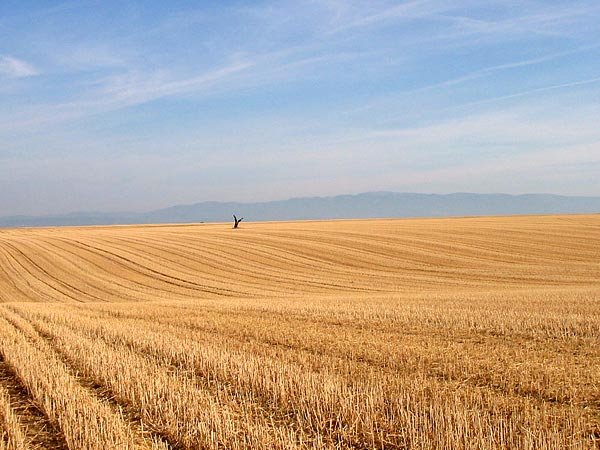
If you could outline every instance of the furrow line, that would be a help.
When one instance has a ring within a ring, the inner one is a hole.
[[[18,308],[11,307],[9,314],[5,315],[5,319],[26,336],[31,343],[53,354],[64,366],[67,372],[89,395],[92,405],[101,404],[103,409],[101,413],[112,414],[117,422],[115,427],[123,428],[124,434],[128,437],[135,448],[152,450],[178,450],[177,446],[172,445],[164,436],[145,429],[140,419],[126,405],[119,403],[106,387],[97,383],[94,379],[84,376],[53,344],[50,336],[41,332],[23,314]],[[105,404],[110,409],[104,408]]]
[[[438,258],[444,256],[442,264],[455,266],[458,260],[463,261],[485,263],[514,263],[515,256],[539,262],[543,259],[538,255],[532,255],[531,241],[525,239],[522,246],[515,250],[513,240],[510,241],[512,251],[507,249],[504,241],[490,242],[489,237],[482,245],[470,241],[464,242],[464,234],[457,236],[463,240],[451,243],[448,235],[439,234],[439,239],[432,239],[431,234],[424,238],[419,238],[413,235],[409,239],[403,238],[392,240],[389,235],[382,238],[378,241],[376,237],[366,236],[364,234],[340,232],[341,233],[320,233],[313,237],[300,236],[296,238],[301,245],[307,241],[322,245],[331,245],[339,247],[344,254],[349,250],[357,250],[357,246],[368,244],[368,248],[374,249],[365,253],[385,257],[389,263],[399,257],[407,257],[406,252],[418,253],[421,257],[412,259],[413,264],[423,263],[424,259],[430,261],[432,255]],[[549,263],[556,263],[556,258],[544,258]],[[371,267],[378,262],[368,261],[368,266]],[[381,249],[389,249],[392,251],[383,253]],[[481,255],[482,251],[488,253],[489,257]],[[389,269],[388,265],[380,265],[384,269]],[[376,241],[378,244],[376,250],[374,245]],[[547,255],[547,248],[542,254]],[[277,235],[288,237],[281,233]],[[498,256],[505,255],[504,259]],[[338,244],[334,242],[341,242],[344,244]],[[399,249],[404,249],[400,254]],[[504,248],[503,252],[498,249]]]
[[[131,241],[136,241],[133,239],[122,240],[130,245],[116,247],[121,250],[126,249],[129,256],[146,258],[153,257],[165,262],[171,263],[167,266],[171,269],[177,269],[177,273],[184,274],[191,277],[200,277],[205,281],[220,285],[226,284],[227,286],[231,286],[233,279],[238,286],[242,285],[255,291],[277,293],[282,291],[270,287],[265,281],[251,276],[259,273],[250,269],[247,261],[239,261],[239,264],[234,264],[225,259],[211,261],[207,259],[199,259],[206,254],[201,251],[193,254],[176,251],[162,247],[158,247],[148,244],[149,240],[139,241],[145,250],[140,250],[135,246],[131,245]],[[181,256],[187,258],[191,261],[194,261],[199,264],[193,267],[173,259],[167,255]],[[148,249],[158,250],[158,253],[148,251]],[[114,238],[115,242],[119,238]]]
[[[208,253],[215,257],[215,261],[221,261],[223,254],[235,259],[241,255],[254,255],[256,262],[249,266],[257,268],[250,273],[262,275],[267,267],[274,278],[290,281],[291,283],[306,282],[318,283],[313,276],[317,273],[324,278],[335,278],[353,276],[355,272],[343,267],[339,264],[333,265],[316,258],[305,258],[297,252],[275,245],[254,241],[237,247],[231,244],[245,244],[247,242],[239,240],[227,240],[212,238],[201,240],[203,246],[201,250],[205,253],[207,248],[212,249]],[[294,276],[285,276],[286,272],[290,271],[292,267],[299,270],[293,272]],[[240,270],[238,266],[232,266],[232,270],[238,270],[243,275],[244,271]],[[181,247],[192,249],[195,248],[182,243]],[[286,267],[287,271],[281,271],[282,267]],[[245,261],[244,270],[247,265],[247,259]],[[306,273],[312,271],[312,276]],[[350,285],[343,287],[351,289]],[[379,273],[373,272],[374,276]]]
[[[377,256],[382,256],[375,253],[367,253],[372,257],[367,265],[360,265],[354,266],[352,270],[347,270],[343,272],[338,272],[348,276],[358,275],[357,282],[367,274],[379,278],[379,282],[387,282],[391,288],[397,287],[397,282],[406,278],[394,272],[396,269],[412,275],[418,274],[425,278],[428,275],[433,275],[435,280],[443,277],[445,282],[456,277],[456,273],[446,271],[449,267],[447,264],[445,273],[439,269],[432,269],[433,265],[430,263],[425,264],[422,258],[409,260],[406,253],[402,253],[402,259],[405,263],[401,265],[396,264],[392,266],[389,262],[397,262],[399,255],[395,258],[388,258],[387,264],[380,263],[373,258]],[[301,244],[295,252],[286,251],[296,258],[305,258],[312,263],[307,266],[312,270],[320,265],[325,265],[326,270],[332,268],[332,262],[336,262],[338,267],[342,267],[338,261],[345,261],[346,254],[354,251],[348,247],[339,247],[346,251],[339,254],[338,258],[331,256],[327,259],[311,257],[306,253],[306,246]],[[363,288],[363,292],[385,292],[390,289],[377,289],[373,288],[373,280],[369,280],[369,288]],[[281,251],[281,247],[270,244],[263,243],[262,245],[272,251]],[[321,251],[317,251],[317,246],[311,254],[329,254],[325,250]],[[357,290],[351,286],[343,285],[345,286],[334,285],[349,290]],[[251,248],[259,245],[252,242]],[[374,266],[380,267],[380,269],[373,271]],[[327,242],[327,245],[334,246],[332,243]],[[476,280],[480,277],[470,277]],[[495,280],[494,276],[491,279]]]
[[[29,399],[23,389],[8,368],[1,354],[0,355],[0,449],[5,450],[32,450],[40,447],[27,436],[27,432],[31,433],[31,428],[28,430],[25,424],[31,416],[27,414],[26,407],[29,406],[27,401]],[[18,403],[27,405],[24,407]]]
[[[88,392],[91,398],[97,399],[98,403],[108,406],[116,418],[123,419],[127,434],[131,437],[131,441],[140,449],[163,450],[181,450],[178,446],[174,445],[164,436],[144,428],[142,420],[128,406],[117,401],[109,389],[98,383],[92,378],[83,375],[63,353],[52,344],[52,335],[43,333],[31,322],[20,314],[18,309],[11,308],[12,313],[4,318],[25,335],[33,343],[55,354],[65,366],[68,372],[84,390]]]
[[[303,430],[315,439],[332,439],[335,446],[346,448],[371,448],[367,443],[374,443],[378,448],[381,443],[381,429],[390,434],[397,425],[391,418],[381,418],[382,423],[374,422],[375,412],[371,411],[372,417],[363,417],[355,411],[355,402],[368,399],[371,394],[368,382],[361,388],[348,386],[346,380],[332,372],[316,373],[294,364],[288,364],[268,356],[249,355],[231,350],[221,345],[207,345],[182,338],[167,330],[157,332],[142,328],[137,324],[133,326],[106,327],[94,322],[87,322],[80,318],[77,322],[79,332],[85,331],[94,341],[101,340],[110,345],[118,345],[120,354],[125,349],[150,358],[162,367],[174,366],[176,370],[194,374],[195,378],[204,380],[213,386],[224,386],[230,395],[235,395],[246,401],[259,404],[269,417],[276,418],[291,427]],[[46,316],[44,320],[58,320],[75,332],[69,320]],[[320,397],[318,391],[324,387],[331,392],[324,398]],[[390,442],[387,448],[400,448],[402,444]]]
[[[0,286],[0,302],[4,297],[8,301],[13,301],[17,299],[17,297],[12,297],[11,294],[21,297],[27,298],[27,295],[23,289],[16,284],[15,279],[16,273],[14,267],[6,255],[7,250],[3,248],[1,240],[0,243],[0,270],[5,275],[0,278],[0,282],[5,285]],[[12,273],[9,271],[7,266],[10,266]]]
[[[125,293],[128,291],[139,293],[143,293],[143,290],[134,290],[129,282],[127,285],[119,282],[120,281],[117,273],[108,273],[108,277],[99,277],[98,270],[104,271],[104,268],[100,265],[93,262],[88,258],[85,263],[95,268],[94,272],[85,274],[89,277],[86,281],[87,284],[94,289],[104,291],[109,298],[112,298],[126,295],[126,298],[134,300],[138,299],[131,293]],[[83,257],[81,255],[57,245],[53,242],[44,241],[46,245],[53,247],[62,252],[78,258]],[[111,286],[116,286],[122,288],[120,291],[110,291],[98,285],[101,283],[110,283]],[[221,278],[215,278],[215,281],[219,282],[222,284],[226,282]],[[91,250],[86,250],[71,244],[73,247],[86,251],[90,251]],[[94,254],[100,256],[98,252],[94,252]],[[138,284],[141,286],[147,287],[146,285]],[[259,284],[260,283],[256,283],[258,288]],[[71,243],[63,242],[67,244]],[[167,291],[171,293],[173,291]]]
[[[272,329],[267,333],[269,318],[259,317],[265,321],[264,327],[258,323],[254,328],[243,327],[244,320],[237,326],[235,321],[227,320],[228,327],[216,327],[211,319],[211,326],[204,325],[207,321],[197,320],[187,314],[185,321],[180,317],[156,317],[151,319],[153,328],[158,325],[161,333],[167,333],[178,338],[208,343],[216,339],[214,345],[232,349],[229,339],[237,343],[240,349],[252,347],[252,353],[258,350],[266,356],[281,358],[283,352],[288,356],[290,361],[303,359],[307,357],[314,361],[315,368],[323,366],[323,359],[336,366],[335,361],[348,367],[365,368],[369,367],[385,373],[405,372],[412,370],[411,365],[425,376],[443,383],[465,385],[475,388],[482,387],[504,396],[517,396],[523,399],[565,406],[573,405],[579,408],[594,408],[597,403],[588,385],[587,390],[590,395],[573,397],[586,386],[582,385],[574,392],[562,392],[557,389],[534,388],[540,385],[535,379],[523,383],[517,373],[498,371],[498,367],[481,366],[473,367],[470,361],[462,370],[458,370],[454,359],[458,356],[452,353],[447,361],[441,356],[430,359],[424,359],[419,351],[414,355],[415,359],[411,361],[410,357],[411,353],[403,352],[398,357],[394,357],[394,344],[386,345],[391,340],[382,336],[388,335],[392,338],[389,330],[378,336],[375,330],[371,336],[365,336],[365,341],[387,343],[379,349],[370,347],[369,352],[363,352],[358,348],[352,347],[344,348],[335,346],[336,342],[329,342],[326,336],[335,335],[353,326],[346,324],[330,323],[337,331],[323,330],[323,335],[316,335],[311,340],[318,345],[311,346],[306,344],[306,335],[301,339],[292,331],[306,321],[300,319],[295,326],[290,324],[286,329],[292,332],[279,339]],[[104,326],[113,329],[129,326],[143,330],[149,326],[149,321],[141,318],[125,323],[119,319],[106,319],[102,321]],[[566,381],[558,378],[547,387],[562,385]],[[374,349],[376,354],[389,355],[383,359],[377,359],[371,356]],[[223,313],[223,319],[231,317],[232,311],[219,312]],[[78,317],[86,316],[93,320],[98,320],[92,315],[81,314],[77,312]],[[238,316],[248,319],[248,313],[232,313]],[[364,327],[357,323],[355,329],[358,334]],[[448,351],[440,348],[440,356]],[[474,376],[470,373],[480,374]]]
[[[25,360],[16,361],[18,357],[22,357],[27,349],[14,333],[16,330],[6,321],[0,317],[0,371],[0,381],[10,396],[13,409],[16,413],[25,433],[30,445],[33,449],[40,449],[67,450],[68,446],[64,436],[59,429],[56,422],[38,402],[44,394],[35,384],[31,372],[22,373],[18,364],[28,365],[29,361]],[[17,349],[9,344],[18,344]]]
[[[103,302],[118,295],[122,297],[124,293],[120,291],[109,290],[105,285],[115,286],[119,286],[125,289],[130,289],[130,285],[126,286],[123,284],[118,283],[118,279],[112,274],[108,277],[103,278],[98,275],[98,271],[104,271],[102,266],[82,257],[82,255],[64,248],[57,244],[57,241],[62,243],[61,239],[40,237],[36,243],[37,247],[52,251],[53,256],[64,264],[65,270],[71,274],[80,273],[78,279],[82,281],[86,289],[91,289],[106,296],[103,298],[96,295],[91,296],[99,301]],[[136,299],[132,295],[125,298]]]
[[[42,337],[32,332],[29,324],[13,315],[10,320],[19,324],[18,328],[4,318],[0,319],[0,329],[3,333],[0,337],[2,354],[9,365],[53,424],[61,430],[64,441],[69,449],[104,450],[109,449],[121,450],[144,449],[162,450],[166,448],[155,442],[139,445],[132,433],[120,414],[115,414],[107,404],[94,396],[71,375],[68,368],[55,356],[55,352],[44,344]]]
[[[185,286],[159,278],[153,278],[153,274],[143,270],[142,266],[113,254],[94,247],[73,239],[69,238],[62,241],[70,244],[83,251],[89,252],[92,256],[102,256],[112,263],[118,265],[130,273],[139,275],[144,280],[155,280],[168,285],[152,284],[144,283],[137,279],[121,278],[142,289],[133,290],[133,286],[120,283],[117,275],[114,279],[114,284],[124,288],[126,290],[139,293],[144,297],[151,293],[163,293],[165,297],[171,298],[175,295],[180,295],[186,298],[194,298],[188,291],[193,290],[196,294],[200,289],[194,289],[188,286]],[[174,291],[173,286],[183,289],[185,294],[180,291]]]
[[[582,409],[595,408],[599,401],[592,396],[579,400],[566,394],[561,397],[555,392],[536,390],[530,386],[518,384],[518,378],[514,384],[510,384],[516,374],[498,372],[498,368],[472,367],[457,371],[454,361],[446,361],[441,357],[427,360],[418,352],[411,363],[407,353],[403,352],[401,357],[394,358],[393,346],[384,346],[380,349],[370,347],[370,352],[362,352],[356,348],[337,348],[325,338],[329,335],[336,335],[336,331],[323,332],[324,336],[314,335],[314,341],[319,345],[309,346],[296,339],[297,334],[292,332],[281,341],[269,336],[273,332],[263,333],[268,327],[257,325],[255,334],[249,334],[248,328],[236,327],[234,323],[227,329],[204,326],[202,321],[186,322],[179,318],[159,317],[152,320],[153,326],[159,325],[162,333],[167,333],[178,339],[209,343],[214,340],[214,345],[232,349],[231,341],[238,344],[240,351],[250,347],[253,355],[258,349],[264,357],[282,359],[282,352],[292,361],[302,360],[306,357],[313,361],[315,367],[323,367],[323,361],[327,360],[331,367],[341,365],[358,369],[372,368],[382,373],[394,374],[418,369],[423,376],[447,384],[455,384],[477,388],[485,388],[504,396],[515,396],[536,402],[561,405],[566,407],[575,406]],[[133,322],[129,322],[129,326],[137,327],[141,330],[148,326],[148,321],[140,319]],[[386,343],[390,340],[375,335],[365,336],[365,341],[381,342]],[[338,330],[348,329],[348,324],[329,324]],[[387,354],[385,359],[376,359],[370,354]],[[496,381],[488,378],[488,374],[496,374]],[[118,319],[114,319],[115,323],[114,329],[119,328]],[[363,327],[356,326],[356,332],[362,331]],[[565,381],[558,379],[555,383],[559,385]],[[289,331],[295,330],[291,325]],[[473,373],[481,375],[467,375]]]
[[[36,269],[40,272],[46,276],[47,280],[51,280],[61,286],[68,291],[69,290],[74,291],[84,297],[89,297],[95,300],[102,300],[97,297],[87,293],[81,290],[75,286],[70,284],[51,274],[39,264],[37,263],[29,256],[22,250],[13,245],[13,248],[27,261]],[[84,300],[76,297],[70,293],[64,291],[57,288],[54,288],[59,292],[77,302],[83,302]],[[49,281],[44,281],[47,286],[52,287]]]
[[[200,448],[261,449],[291,449],[299,447],[301,442],[311,442],[310,437],[276,422],[273,417],[251,404],[240,404],[222,389],[208,391],[187,373],[157,365],[152,359],[121,346],[115,348],[103,339],[94,339],[75,333],[70,327],[54,322],[50,325],[48,317],[39,316],[34,323],[37,330],[52,337],[51,342],[83,371],[111,390],[116,396],[136,409],[146,425],[169,438],[175,444],[187,450]],[[315,445],[320,448],[328,448],[318,436]]]
[[[158,277],[164,282],[171,285],[186,289],[208,293],[220,296],[227,295],[239,295],[239,292],[228,289],[222,289],[218,290],[201,284],[192,282],[184,279],[166,274],[162,272],[140,264],[130,259],[110,251],[77,240],[73,240],[81,245],[112,256],[120,260],[125,262],[134,267],[142,274],[150,274]]]
[[[22,259],[28,263],[32,270],[29,270],[23,262],[18,262],[28,274],[37,281],[51,290],[56,292],[63,296],[68,298],[76,302],[81,302],[82,300],[76,298],[69,293],[62,290],[52,284],[51,281],[54,281],[62,287],[63,282],[54,278],[50,275],[21,250],[17,248],[14,244],[4,243],[6,245],[19,255],[20,255]],[[19,261],[18,260],[15,256],[15,261]],[[42,275],[38,274],[41,272]]]
[[[115,271],[110,273],[102,264],[93,262],[89,256],[103,258],[108,262],[115,264],[127,271],[135,274],[143,276],[143,279],[148,279],[148,275],[134,269],[129,265],[113,257],[108,256],[78,244],[71,239],[63,238],[56,238],[56,240],[73,247],[78,250],[87,253],[87,258],[74,251],[63,249],[63,251],[78,258],[84,258],[87,264],[91,265],[97,270],[94,275],[98,278],[98,271],[107,274],[99,279],[103,282],[107,283],[120,289],[110,294],[112,298],[121,296],[121,290],[132,300],[140,300],[133,294],[147,295],[148,291],[159,292],[166,294],[173,295],[172,289],[143,283],[138,280],[122,276]],[[120,281],[126,281],[126,284]]]
[[[194,247],[185,243],[175,242],[178,248],[200,251],[209,255],[213,256],[215,260],[220,261],[224,255],[228,257],[227,261],[234,259],[239,259],[241,255],[245,255],[249,254],[262,259],[271,258],[275,260],[274,263],[269,265],[274,271],[281,271],[281,265],[278,263],[285,263],[285,267],[295,266],[300,269],[307,269],[314,270],[318,268],[320,272],[327,271],[332,274],[340,273],[341,275],[345,271],[337,270],[329,264],[319,264],[319,259],[314,259],[302,261],[301,256],[291,251],[281,247],[273,245],[266,245],[262,243],[253,241],[251,245],[235,246],[231,244],[245,243],[245,241],[219,239],[212,236],[208,238],[193,236],[194,241],[200,244]],[[163,243],[158,237],[153,240]],[[234,268],[240,268],[236,265],[230,265]],[[144,241],[149,238],[145,237]],[[292,254],[293,258],[289,257]]]
[[[34,286],[33,281],[37,281],[37,283],[47,287],[47,284],[34,275],[24,264],[17,259],[15,255],[8,250],[6,250],[6,256],[9,263],[15,274],[15,280],[22,280],[23,284],[32,292],[28,292],[22,288],[20,289],[26,299],[35,301],[38,300],[47,300],[51,302],[57,301],[47,293],[41,290],[39,286]],[[2,244],[9,246],[9,244],[5,242]],[[31,296],[33,292],[34,296]]]
[[[64,279],[72,278],[73,271],[65,270],[63,276],[57,276],[51,274],[39,264],[34,262],[31,258],[28,258],[32,265],[38,268],[43,273],[60,285],[67,289],[75,292],[85,298],[89,298],[98,301],[103,301],[103,299],[87,291],[81,289],[72,283],[67,283]],[[26,243],[34,248],[30,249],[38,255],[45,260],[47,264],[57,267],[57,259],[63,258],[56,253],[51,254],[53,259],[48,257],[49,251],[48,247],[43,245],[40,243],[41,239],[35,241],[31,240]],[[76,267],[73,263],[71,267]],[[90,286],[86,286],[88,289]]]
[[[279,293],[281,290],[273,288],[268,284],[269,282],[286,283],[290,285],[297,285],[298,281],[290,277],[286,277],[281,271],[273,273],[273,271],[269,269],[270,274],[267,273],[265,266],[249,264],[248,259],[241,259],[239,254],[235,255],[226,252],[218,253],[207,251],[206,246],[200,249],[183,245],[179,245],[175,248],[171,248],[167,251],[171,254],[192,259],[201,264],[203,268],[208,268],[213,270],[210,272],[202,271],[202,277],[212,281],[222,283],[226,280],[235,279],[236,285],[241,282],[263,292]],[[157,242],[144,238],[145,239],[136,241],[146,248],[165,251],[164,242],[162,247],[148,245],[148,242]],[[179,263],[175,263],[183,267],[185,267],[191,275],[198,275],[198,271],[192,267]],[[178,249],[187,249],[195,249],[197,252],[186,252]],[[237,258],[237,263],[230,262],[232,258]],[[213,258],[199,259],[208,255]],[[215,275],[221,272],[222,276]],[[135,239],[128,239],[129,242]],[[224,258],[228,255],[230,258]]]
[[[373,289],[368,289],[329,282],[321,282],[314,278],[314,271],[312,277],[306,274],[300,273],[294,273],[294,276],[286,276],[284,271],[276,270],[277,266],[257,263],[259,262],[251,263],[248,259],[244,260],[242,265],[226,263],[227,259],[220,259],[216,258],[214,264],[202,263],[208,267],[212,267],[221,271],[225,272],[227,279],[235,279],[236,284],[240,283],[239,275],[246,277],[250,274],[257,276],[254,278],[249,278],[254,282],[246,284],[256,285],[260,287],[261,292],[269,291],[265,283],[274,282],[285,284],[295,291],[306,288],[308,286],[338,291],[341,289],[349,291],[368,292],[376,291]],[[135,256],[140,256],[141,253],[132,252]],[[282,263],[286,264],[291,260],[283,260]],[[268,257],[272,258],[275,256],[269,253]],[[346,271],[345,276],[352,275]],[[320,277],[325,274],[319,272]],[[258,255],[264,258],[267,255]],[[272,290],[273,293],[281,292]]]

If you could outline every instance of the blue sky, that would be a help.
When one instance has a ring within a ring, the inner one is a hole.
[[[600,195],[600,4],[597,0],[539,1],[410,0],[397,2],[328,0],[288,2],[41,1],[1,0],[0,5],[0,215],[60,213],[79,210],[136,211],[207,200],[253,201],[380,190],[415,192],[542,192],[576,195]]]

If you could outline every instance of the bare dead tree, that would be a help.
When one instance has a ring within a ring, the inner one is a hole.
[[[237,229],[239,224],[243,219],[243,217],[239,219],[234,215],[233,216],[234,220],[234,224],[233,228],[236,229]]]

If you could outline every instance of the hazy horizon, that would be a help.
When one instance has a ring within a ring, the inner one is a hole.
[[[384,193],[388,194],[411,195],[441,196],[462,195],[493,196],[499,196],[508,195],[517,197],[522,196],[548,196],[588,198],[598,199],[600,196],[586,195],[567,195],[544,192],[525,192],[512,194],[501,192],[447,192],[443,193],[435,192],[411,192],[389,191],[363,191],[361,192],[333,193],[328,195],[287,196],[279,198],[248,200],[247,201],[232,199],[228,200],[210,199],[206,199],[184,203],[174,203],[162,205],[149,209],[135,209],[137,208],[109,210],[111,209],[78,209],[46,214],[6,214],[0,215],[0,217],[23,216],[41,217],[55,215],[59,216],[64,215],[83,213],[117,214],[124,213],[148,213],[164,209],[183,206],[192,206],[197,204],[210,203],[214,203],[223,204],[227,203],[246,204],[257,204],[277,202],[284,202],[296,200],[336,198],[341,197]]]
[[[600,196],[600,40],[600,4],[591,0],[514,1],[428,0],[355,2],[341,0],[288,2],[242,1],[206,2],[201,6],[150,1],[62,2],[48,7],[39,2],[7,0],[0,5],[0,216],[61,214],[78,211],[145,211],[206,201],[254,202],[379,191],[449,194],[455,192]]]
[[[231,203],[244,205],[263,204],[281,202],[283,203],[296,200],[323,199],[330,199],[346,197],[357,197],[366,195],[377,194],[409,195],[418,196],[440,196],[440,197],[457,195],[494,196],[504,196],[506,195],[516,197],[539,196],[552,196],[568,198],[583,198],[598,199],[600,196],[585,196],[587,195],[573,196],[543,192],[527,192],[511,194],[500,192],[448,192],[444,193],[432,192],[410,192],[388,191],[363,191],[365,192],[343,193],[335,193],[328,195],[295,196],[269,199],[259,199],[251,201],[239,201],[234,199],[228,200],[209,199],[198,201],[194,201],[187,203],[178,203],[168,204],[149,209],[142,209],[112,210],[108,209],[104,210],[82,209],[59,212],[55,212],[50,214],[28,214],[0,215],[0,218],[23,216],[37,217],[62,216],[73,214],[129,214],[127,213],[139,214],[150,213],[176,207],[184,207],[204,204],[207,203],[224,204]]]
[[[317,220],[394,218],[459,217],[492,216],[584,214],[600,214],[600,196],[592,197],[559,196],[551,194],[524,194],[516,195],[496,193],[492,194],[463,193],[433,194],[380,191],[320,197],[295,197],[287,199],[263,202],[224,202],[212,201],[174,205],[163,208],[144,211],[75,211],[61,214],[0,216],[0,228],[142,224],[230,222],[233,214],[246,218],[246,222]]]

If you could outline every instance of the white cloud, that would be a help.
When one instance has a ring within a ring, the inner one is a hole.
[[[596,84],[600,82],[600,77],[595,77],[589,79],[581,80],[565,83],[537,88],[506,95],[481,100],[462,105],[463,107],[476,105],[493,102],[527,96],[532,94],[563,89],[566,88],[581,86],[585,85]]]
[[[144,73],[140,72],[129,72],[124,75],[110,77],[102,79],[91,85],[94,89],[69,102],[32,105],[27,105],[18,111],[13,111],[5,121],[0,114],[0,132],[20,132],[46,126],[51,126],[99,113],[121,109],[150,102],[161,98],[186,94],[208,92],[220,83],[230,81],[232,77],[253,67],[256,63],[248,62],[226,66],[191,77],[185,78],[174,78],[166,71],[162,70]]]
[[[11,56],[0,56],[0,75],[7,76],[13,78],[20,78],[38,75],[39,72],[30,64],[24,61],[18,59]]]
[[[497,146],[512,146],[525,149],[535,147],[552,148],[584,142],[592,142],[600,139],[600,133],[594,120],[598,110],[594,108],[582,108],[578,114],[570,118],[551,116],[540,113],[541,105],[536,108],[517,108],[500,111],[479,113],[450,119],[424,126],[400,128],[387,128],[358,132],[354,132],[354,137],[350,137],[341,142],[397,142],[404,149],[412,148],[417,149],[417,154],[422,154],[422,148],[435,149],[444,149],[451,152],[454,147],[480,149]]]

